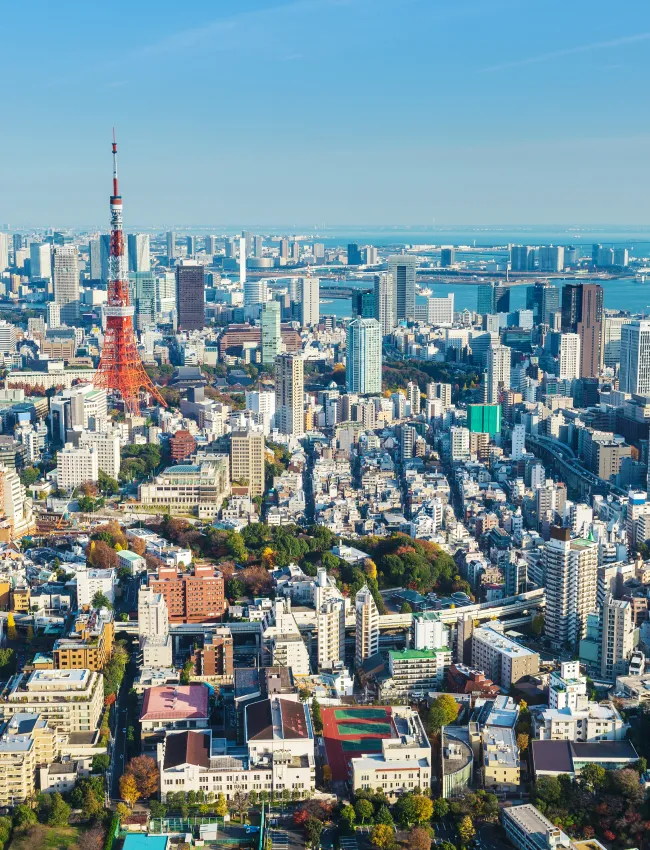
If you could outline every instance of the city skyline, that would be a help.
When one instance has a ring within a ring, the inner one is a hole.
[[[503,0],[494,4],[369,0],[250,1],[220,4],[219,14],[206,2],[195,2],[181,19],[163,2],[154,18],[148,8],[117,3],[111,14],[122,23],[118,34],[97,12],[73,3],[58,12],[38,1],[30,25],[30,62],[25,64],[21,38],[7,38],[5,68],[8,87],[22,95],[16,107],[21,132],[7,133],[2,142],[3,161],[10,164],[0,179],[0,221],[19,225],[100,226],[105,221],[100,201],[106,135],[115,124],[122,147],[122,179],[131,200],[129,222],[141,226],[207,222],[353,224],[627,223],[648,221],[643,200],[650,188],[645,162],[650,122],[643,109],[650,37],[650,11],[636,0],[618,4],[575,2],[570,9],[554,0],[542,4],[531,28],[531,7]],[[16,6],[5,11],[6,33],[20,32],[22,14]],[[61,105],[70,100],[84,104],[77,118]]]

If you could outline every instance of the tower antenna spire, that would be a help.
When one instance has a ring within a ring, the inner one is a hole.
[[[115,197],[119,196],[118,183],[117,160],[117,147],[115,129],[114,127],[113,130],[112,153],[113,159],[113,196]]]

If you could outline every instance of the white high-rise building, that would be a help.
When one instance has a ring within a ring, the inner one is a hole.
[[[80,303],[80,289],[77,247],[73,245],[55,246],[54,253],[54,301],[61,307],[61,320],[66,324],[73,325],[78,324],[80,315],[79,311]]]
[[[414,319],[415,315],[416,291],[416,275],[419,262],[417,257],[405,254],[390,256],[388,259],[389,271],[393,278],[395,295],[395,317],[398,323],[405,319]]]
[[[620,374],[619,387],[621,392],[644,395],[650,395],[650,321],[644,320],[631,322],[621,328]]]
[[[454,314],[454,294],[450,293],[446,297],[442,298],[435,297],[427,299],[427,322],[431,325],[452,325]]]
[[[172,313],[176,308],[176,275],[172,272],[166,272],[156,276],[155,284],[155,304],[157,315]]]
[[[512,439],[511,456],[513,460],[519,460],[523,457],[525,450],[525,425],[521,424],[517,424],[513,426],[512,435]]]
[[[138,633],[140,637],[166,638],[169,632],[169,622],[167,605],[163,595],[155,592],[149,587],[141,587],[138,596]]]
[[[42,243],[32,242],[30,245],[30,271],[32,279],[50,279],[52,276],[51,245],[48,243]]]
[[[80,435],[79,443],[81,448],[92,447],[96,450],[98,461],[98,467],[103,473],[116,480],[120,471],[121,463],[120,446],[121,448],[120,433],[118,429],[113,429],[109,432],[86,431]]]
[[[9,246],[10,242],[8,234],[0,232],[0,274],[9,267]]]
[[[137,233],[135,234],[129,234],[127,239],[128,249],[128,268],[130,272],[151,272],[150,249],[150,239],[149,234],[143,233]]]
[[[317,326],[320,320],[320,278],[308,276],[301,279],[300,321],[301,327],[305,328]]]
[[[601,653],[601,676],[608,681],[614,681],[616,677],[627,673],[630,658],[635,647],[635,625],[633,617],[631,604],[629,600],[618,600],[608,593],[600,613],[602,638]]]
[[[63,449],[57,451],[57,486],[67,492],[71,491],[87,482],[97,483],[99,474],[98,453],[94,447],[75,448],[72,443],[66,443]]]
[[[247,391],[245,395],[246,403],[246,409],[258,414],[262,417],[265,436],[269,434],[271,430],[275,413],[275,403],[276,405],[275,393],[271,392],[251,391]]]
[[[48,328],[53,329],[59,328],[61,325],[61,310],[60,305],[50,301],[47,305],[47,324]]]
[[[563,333],[560,338],[559,363],[559,372],[558,377],[562,380],[572,380],[580,378],[580,335],[573,333]]]
[[[276,426],[281,433],[299,436],[304,435],[304,362],[299,353],[283,353],[276,358],[276,383],[275,390]]]
[[[329,599],[321,604],[316,613],[317,619],[318,661],[319,669],[325,669],[332,668],[336,663],[345,661],[345,604],[343,599]]]
[[[487,395],[486,402],[492,404],[498,403],[501,392],[509,390],[511,385],[510,381],[511,351],[509,347],[501,345],[492,345],[487,350],[487,385],[486,389]]]
[[[421,402],[421,396],[419,386],[416,382],[409,382],[407,386],[407,396],[410,406],[410,410],[411,416],[419,415]]]
[[[250,279],[245,281],[243,286],[244,298],[244,306],[246,317],[251,319],[255,319],[259,318],[261,307],[267,300],[267,282],[263,279]]]
[[[563,270],[564,266],[564,259],[565,251],[564,246],[543,246],[538,249],[539,267],[540,271],[553,272],[559,272]]]
[[[618,317],[604,316],[603,325],[603,352],[604,366],[612,368],[617,368],[621,360],[621,346],[622,330],[623,326],[631,323],[632,319],[628,317]]]
[[[377,653],[379,649],[379,613],[371,592],[366,584],[357,593],[355,599],[356,626],[355,635],[355,661],[356,667],[360,667],[364,661]]]
[[[374,299],[375,317],[380,323],[382,335],[386,336],[392,333],[397,324],[395,312],[396,310],[396,301],[393,274],[383,273],[375,276],[374,281]]]
[[[349,323],[347,331],[346,370],[346,381],[348,392],[363,394],[380,394],[382,387],[382,337],[380,324],[376,319],[358,318]]]
[[[470,433],[469,429],[462,426],[451,426],[450,431],[450,449],[452,461],[467,460],[470,455]]]
[[[586,634],[587,615],[597,609],[598,543],[583,539],[571,539],[571,529],[553,526],[550,532],[550,540],[544,545],[543,564],[546,592],[545,633],[555,647],[568,646],[575,647]]]
[[[26,497],[26,492],[17,472],[0,465],[0,492],[2,521],[10,524],[10,540],[16,539],[34,530],[34,520],[32,508],[32,500]]]
[[[6,321],[0,320],[0,354],[8,354],[16,352],[16,340],[17,342],[16,326]]]

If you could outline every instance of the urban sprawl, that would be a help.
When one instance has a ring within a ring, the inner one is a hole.
[[[650,596],[650,319],[603,306],[603,282],[634,278],[643,286],[648,261],[629,246],[327,245],[316,238],[247,231],[236,237],[175,231],[123,234],[117,176],[111,201],[111,233],[46,230],[0,232],[0,622],[0,846],[27,838],[32,846],[162,850],[169,847],[375,847],[587,850],[646,846],[649,820],[650,693],[648,600]],[[476,309],[455,310],[453,293],[432,296],[452,286],[474,286]],[[511,310],[510,296],[523,285],[526,308]],[[328,309],[335,301],[351,305],[346,319]]]

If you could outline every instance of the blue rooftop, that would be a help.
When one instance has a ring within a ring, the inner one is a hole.
[[[166,850],[169,838],[168,836],[163,836],[136,834],[127,834],[124,841],[123,850]]]

